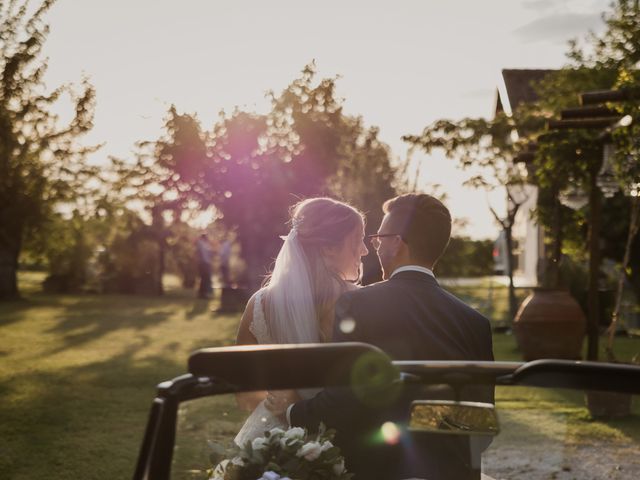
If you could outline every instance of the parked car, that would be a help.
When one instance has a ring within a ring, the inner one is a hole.
[[[508,252],[506,239],[506,235],[504,231],[500,231],[497,239],[495,240],[492,252],[494,267],[493,265],[494,274],[499,275],[506,275],[508,270]]]
[[[584,404],[584,391],[610,392],[619,395],[636,395],[640,393],[640,366],[577,361],[539,360],[530,362],[406,361],[392,362],[382,358],[377,348],[361,343],[286,345],[211,348],[197,351],[189,358],[187,374],[159,384],[157,396],[153,401],[133,480],[206,479],[212,447],[230,444],[249,413],[237,406],[236,393],[270,390],[332,387],[366,383],[371,379],[408,386],[422,386],[428,392],[444,387],[454,392],[453,399],[416,398],[407,411],[407,428],[415,435],[452,435],[492,437],[491,444],[477,460],[481,465],[484,479],[552,479],[640,478],[640,410],[636,396],[632,416],[624,419],[591,420]],[[455,401],[456,393],[467,387],[496,388],[496,404]],[[354,367],[373,354],[377,359],[354,377]]]

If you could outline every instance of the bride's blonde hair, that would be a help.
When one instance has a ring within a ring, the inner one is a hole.
[[[331,268],[327,259],[327,251],[332,248],[339,248],[357,227],[364,225],[365,215],[357,209],[345,203],[326,197],[317,197],[301,201],[291,207],[290,212],[290,223],[291,229],[288,238],[294,237],[302,252],[308,274],[308,284],[311,290],[310,297],[312,301],[319,338],[321,338],[320,329],[320,319],[328,315],[333,316],[333,309],[337,298],[349,288],[351,284],[341,277],[340,273]],[[278,263],[281,259],[280,254],[274,267],[274,274],[279,271]],[[267,278],[266,287],[272,286],[272,278]],[[354,250],[359,248],[359,242],[353,245]],[[297,319],[291,319],[294,323]]]

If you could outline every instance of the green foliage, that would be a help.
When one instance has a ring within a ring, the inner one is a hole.
[[[209,199],[205,179],[210,158],[207,151],[207,136],[194,116],[178,113],[175,107],[171,105],[166,118],[163,135],[156,141],[139,142],[135,163],[131,165],[124,160],[112,158],[111,178],[112,190],[121,192],[121,203],[139,208],[143,206],[146,222],[142,217],[129,212],[120,232],[107,247],[106,276],[106,290],[127,293],[163,294],[162,277],[168,266],[175,266],[181,275],[184,286],[193,286],[195,282],[195,252],[193,247],[197,233],[186,223],[199,209],[208,205]]]
[[[428,153],[437,148],[441,148],[449,158],[456,159],[463,168],[476,167],[490,167],[495,175],[495,180],[502,184],[508,183],[517,172],[512,169],[512,160],[516,153],[510,133],[516,128],[515,120],[504,113],[499,113],[491,120],[480,118],[465,118],[455,122],[447,120],[439,120],[426,127],[420,135],[407,135],[402,138],[414,146],[419,147]]]
[[[640,87],[637,63],[640,58],[640,6],[638,0],[617,0],[603,17],[607,27],[601,35],[589,34],[583,45],[576,41],[570,45],[568,56],[570,63],[568,67],[549,75],[536,87],[541,99],[533,109],[538,116],[557,114],[561,109],[578,105],[578,94],[587,91],[607,89],[626,89],[633,92]],[[564,252],[584,250],[587,232],[585,215],[573,213],[557,205],[557,194],[569,185],[589,192],[591,179],[597,174],[602,162],[602,131],[596,130],[573,129],[546,133],[537,137],[538,149],[536,157],[536,180],[542,189],[538,205],[538,216],[542,222],[555,228],[554,236],[565,241]],[[640,183],[638,137],[640,131],[636,121],[629,127],[615,129],[611,135],[615,148],[613,170],[622,190],[631,191]],[[630,204],[614,197],[602,204],[603,236],[607,241],[603,252],[619,260],[625,255],[619,246],[625,245],[629,222]],[[609,104],[608,107],[622,115],[637,117],[639,102],[636,95],[630,101]],[[640,284],[640,276],[636,276],[636,283]],[[638,243],[634,249],[637,258]]]
[[[378,130],[375,126],[366,130],[360,117],[354,118],[344,117],[347,133],[341,145],[341,156],[342,160],[336,173],[327,180],[329,193],[355,206],[366,214],[366,234],[376,233],[383,217],[382,205],[387,200],[397,195],[402,186],[400,182],[398,169],[392,165],[389,147],[378,139]],[[366,284],[381,280],[381,269],[376,255],[372,252],[363,259],[364,268],[362,282]]]
[[[31,14],[26,2],[13,1],[0,6],[0,223],[3,227],[0,236],[0,298],[12,297],[18,294],[16,275],[17,262],[26,236],[37,230],[52,216],[55,206],[62,202],[73,202],[88,180],[96,172],[83,162],[85,154],[96,149],[76,146],[76,139],[92,127],[95,93],[93,87],[85,80],[79,92],[68,84],[46,93],[42,80],[47,66],[40,54],[49,29],[42,19],[55,1],[45,0]],[[51,110],[52,105],[63,95],[70,95],[76,113],[67,125],[59,126],[57,117]]]
[[[89,262],[93,253],[90,246],[93,242],[89,241],[90,231],[89,226],[76,211],[71,219],[66,220],[57,214],[48,224],[46,229],[50,234],[45,243],[44,253],[46,257],[50,274],[43,284],[45,291],[60,293],[78,292],[87,283],[89,272]]]
[[[155,142],[142,142],[135,166],[114,158],[114,171],[128,200],[137,200],[145,205],[153,220],[151,227],[161,252],[175,244],[173,226],[188,221],[188,213],[213,205],[227,229],[236,231],[247,269],[251,289],[256,289],[281,245],[279,235],[286,233],[287,209],[301,198],[319,195],[332,195],[349,201],[370,213],[369,228],[375,230],[381,218],[383,201],[395,195],[396,169],[391,165],[389,149],[377,139],[377,128],[366,129],[361,119],[343,115],[340,100],[335,97],[335,78],[315,80],[315,68],[312,64],[305,67],[301,75],[278,95],[270,93],[272,108],[266,115],[237,110],[228,115],[223,112],[211,131],[204,132],[195,116],[178,113],[174,106],[170,109],[163,137]]]
[[[428,153],[437,148],[442,149],[447,157],[456,160],[463,169],[478,168],[491,171],[491,177],[487,178],[485,172],[476,173],[464,183],[477,188],[492,190],[498,187],[504,187],[507,201],[507,212],[505,216],[500,215],[489,205],[489,209],[497,223],[500,224],[505,235],[507,255],[507,275],[509,279],[510,317],[514,318],[517,308],[513,273],[514,267],[512,229],[516,215],[521,205],[528,199],[528,194],[523,186],[526,180],[525,172],[514,161],[518,148],[512,137],[518,126],[518,116],[511,117],[500,111],[492,120],[480,118],[465,118],[456,122],[445,120],[439,120],[426,127],[420,135],[408,135],[403,137],[404,140]]]
[[[586,37],[586,47],[577,41],[571,42],[567,55],[570,63],[564,68],[550,73],[534,86],[539,98],[536,102],[519,106],[510,118],[501,112],[491,120],[466,118],[456,122],[443,120],[435,122],[424,130],[421,135],[404,137],[408,142],[429,152],[434,148],[442,148],[449,157],[457,159],[462,167],[489,166],[495,170],[497,183],[508,186],[523,180],[512,162],[516,155],[525,148],[535,144],[535,161],[529,166],[526,181],[535,184],[540,188],[536,216],[540,223],[549,228],[546,237],[549,270],[542,283],[557,284],[557,266],[560,261],[560,253],[584,249],[587,226],[585,214],[573,212],[559,204],[558,194],[569,186],[589,192],[591,179],[598,173],[602,159],[602,131],[581,129],[546,131],[546,121],[557,116],[560,110],[579,105],[579,94],[586,91],[615,88],[637,89],[638,85],[637,63],[640,58],[640,9],[638,0],[617,0],[603,17],[607,26],[605,32],[599,35],[592,34]],[[617,148],[616,169],[621,184],[639,183],[637,128],[636,124],[630,129],[620,129],[613,134]],[[634,101],[615,107],[623,114],[636,114],[639,102]],[[602,217],[616,217],[615,208],[605,203]],[[467,182],[478,186],[488,186],[485,178],[473,177]],[[510,133],[516,129],[520,137],[515,142]],[[637,160],[629,161],[630,155]]]
[[[436,266],[435,271],[439,277],[475,277],[492,275],[494,266],[493,255],[492,256],[494,243],[492,240],[475,240],[465,237],[452,237],[446,251]]]

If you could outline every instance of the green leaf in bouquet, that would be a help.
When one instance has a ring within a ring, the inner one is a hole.
[[[223,446],[222,444],[208,440],[207,439],[207,443],[209,448],[209,460],[212,465],[216,465],[229,455],[228,449]]]
[[[278,463],[273,461],[270,461],[265,465],[264,470],[267,471],[273,471],[279,474],[281,473],[282,469]]]
[[[300,470],[303,460],[300,459],[296,457],[291,458],[287,459],[282,463],[282,468],[283,470],[291,475],[293,472],[297,472]]]
[[[329,461],[332,462],[337,461],[337,459],[341,456],[341,452],[339,448],[334,446],[323,452],[322,457],[325,461]]]

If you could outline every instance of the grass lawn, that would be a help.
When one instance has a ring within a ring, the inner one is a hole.
[[[157,383],[185,372],[188,354],[201,347],[227,345],[233,342],[239,316],[214,314],[217,303],[193,299],[193,293],[171,288],[163,298],[106,295],[50,296],[36,292],[41,275],[26,273],[20,276],[26,300],[0,304],[0,359],[0,478],[17,480],[42,478],[53,479],[80,478],[84,479],[129,478],[133,472],[149,409]],[[580,392],[575,392],[565,409],[572,420],[572,434],[576,439],[589,434],[621,436],[639,441],[640,423],[637,416],[623,422],[592,422],[588,418]],[[513,391],[499,390],[498,399],[511,407],[525,409],[556,402],[560,399],[532,389],[519,389]],[[500,360],[520,360],[513,337],[505,334],[496,334],[494,340],[496,358]],[[640,339],[617,339],[623,359],[640,350]],[[502,295],[497,286],[492,294]]]
[[[25,301],[0,304],[0,358],[0,477],[14,480],[44,478],[62,479],[75,478],[89,479],[128,478],[132,475],[148,412],[157,383],[185,372],[188,354],[201,347],[227,345],[234,339],[238,315],[217,315],[212,313],[215,303],[197,299],[177,291],[160,298],[109,295],[55,296],[28,294]],[[31,274],[24,283],[27,291],[36,280]]]

